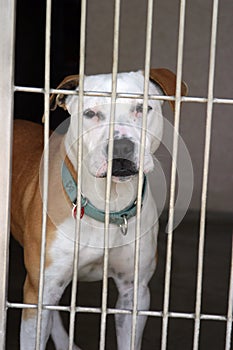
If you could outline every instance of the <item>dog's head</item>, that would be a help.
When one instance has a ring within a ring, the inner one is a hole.
[[[117,77],[117,96],[116,103],[114,107],[115,113],[112,174],[114,181],[125,180],[137,174],[139,169],[139,155],[142,124],[143,108],[143,98],[120,97],[119,94],[125,94],[142,95],[144,90],[144,75],[142,71],[137,72],[123,73],[119,73]],[[96,177],[106,177],[107,169],[109,130],[110,117],[112,112],[111,105],[111,97],[107,96],[84,96],[83,103],[83,139],[84,159],[89,172]],[[162,105],[162,101],[148,98],[147,113],[146,141],[145,150],[144,173],[147,173],[153,169],[153,154],[158,147],[162,137],[163,126]],[[77,140],[77,125],[79,109],[79,99],[78,95],[53,94],[51,97],[51,110],[59,106],[67,110],[71,116],[71,122],[69,130],[69,139],[71,147]],[[167,69],[152,69],[150,73],[149,92],[149,96],[167,94],[165,95],[175,96],[176,79],[175,75]],[[111,92],[112,78],[111,73],[102,75],[86,76],[84,80],[84,91],[99,93],[103,92],[107,93]],[[74,89],[78,91],[79,87],[79,79],[78,75],[66,77],[58,87],[60,89]],[[182,95],[185,95],[187,90],[186,86],[183,82],[181,87]],[[170,101],[172,108],[174,108],[174,101]]]

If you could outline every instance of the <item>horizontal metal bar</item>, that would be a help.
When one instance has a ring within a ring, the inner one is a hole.
[[[7,308],[16,309],[36,309],[38,308],[37,304],[16,303],[7,302]],[[75,308],[75,312],[78,313],[100,313],[101,315],[102,310],[101,308],[93,307],[86,307],[76,306]],[[43,305],[43,310],[57,311],[64,312],[68,312],[72,311],[70,306],[50,305]],[[121,309],[107,308],[107,313],[110,314],[131,314],[133,313],[129,310]]]
[[[207,103],[209,98],[204,97],[182,96],[181,98],[181,102],[198,103]],[[40,93],[44,94],[44,89],[42,88],[15,86],[14,89],[15,92],[25,92]],[[84,91],[84,96],[93,97],[111,97],[111,92],[106,92]],[[176,96],[156,95],[148,95],[149,100],[176,101]],[[122,93],[117,93],[117,98],[128,99],[128,98],[133,99],[143,99],[144,94]],[[58,94],[58,93],[66,95],[78,95],[79,91],[59,89],[50,89],[51,94],[55,93]],[[225,98],[219,98],[215,97],[217,98],[213,98],[213,104],[233,104],[233,99]]]
[[[200,314],[200,319],[203,320],[218,321],[227,321],[227,317],[225,316],[218,315]]]
[[[16,309],[37,309],[37,304],[29,304],[17,303],[7,302],[7,308]],[[90,313],[101,314],[102,311],[101,308],[93,307],[84,307],[78,306],[74,309],[76,313]],[[195,319],[195,314],[193,313],[169,312],[168,313],[168,318],[191,319]],[[201,320],[218,321],[228,321],[228,317],[223,315],[205,314],[201,314]],[[46,310],[64,312],[70,312],[70,306],[47,305],[43,305],[43,309]],[[138,311],[137,316],[145,316],[163,318],[163,311]],[[132,314],[132,311],[130,310],[123,309],[107,308],[107,314],[111,315],[118,314]]]
[[[44,92],[44,88],[30,87],[18,86],[14,86],[14,92],[23,92],[30,93],[28,92],[36,93],[40,93],[44,94],[45,90]]]
[[[214,98],[213,101],[214,104],[233,104],[233,99],[229,99],[225,98],[226,99],[222,98]]]
[[[195,319],[195,314],[193,313],[188,313],[172,312],[168,312],[168,318],[190,319]],[[228,320],[226,316],[222,315],[203,314],[201,314],[201,320],[223,321],[227,321]],[[163,312],[155,311],[139,311],[138,314],[138,316],[144,316],[159,317],[163,317]]]
[[[202,97],[194,97],[190,96],[188,97],[182,96],[181,98],[181,102],[188,103],[206,103],[208,102],[208,98]],[[117,99],[121,98],[124,99],[143,99],[143,94],[121,93],[117,93]],[[156,95],[148,95],[148,99],[150,100],[171,101],[175,101],[176,98],[174,96]],[[111,93],[103,92],[98,92],[84,91],[84,96],[93,97],[111,97]],[[223,98],[213,98],[213,104],[233,104],[233,99]],[[51,89],[49,93],[59,93],[67,95],[78,95],[78,91],[62,90],[55,89]],[[25,92],[29,92],[44,93],[43,89],[31,88],[26,88],[18,89],[18,87],[15,91]]]

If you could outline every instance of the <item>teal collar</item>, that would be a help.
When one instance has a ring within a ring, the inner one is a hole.
[[[135,199],[134,203],[122,210],[117,212],[109,212],[109,222],[116,225],[120,226],[122,233],[125,234],[127,233],[127,224],[129,219],[136,215],[137,208],[137,204]],[[63,161],[62,170],[62,182],[66,193],[70,200],[73,205],[72,213],[74,214],[74,209],[76,208],[77,194],[77,185],[69,170]],[[81,194],[81,198],[82,216],[84,213],[88,216],[96,220],[101,222],[105,222],[105,212],[97,208],[86,198]],[[147,179],[144,174],[144,181],[142,191],[142,200],[144,199],[146,188]]]

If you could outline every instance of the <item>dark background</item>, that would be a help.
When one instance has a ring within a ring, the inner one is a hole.
[[[44,87],[45,49],[45,34],[46,0],[18,0],[17,5],[15,68],[15,85],[19,86],[38,87]],[[79,49],[80,27],[80,0],[54,0],[52,5],[51,42],[51,87],[56,88],[66,75],[77,74],[79,69]],[[44,109],[44,99],[43,94],[19,92],[15,93],[15,118],[26,119],[41,123],[41,119]],[[52,126],[56,127],[67,115],[62,111],[59,110],[55,112]]]

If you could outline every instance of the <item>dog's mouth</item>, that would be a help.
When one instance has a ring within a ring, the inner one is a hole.
[[[121,158],[115,158],[117,159],[113,159],[112,168],[112,179],[121,182],[126,181],[138,174],[138,169],[136,164],[132,161],[127,159]],[[106,178],[107,176],[107,162],[106,162],[104,167],[101,167],[101,171],[100,168],[96,175],[96,177],[101,178]]]
[[[130,160],[122,158],[116,158],[118,159],[113,159],[112,172],[112,176],[119,177],[127,177],[136,175],[138,172],[138,170],[135,164],[135,163]]]

